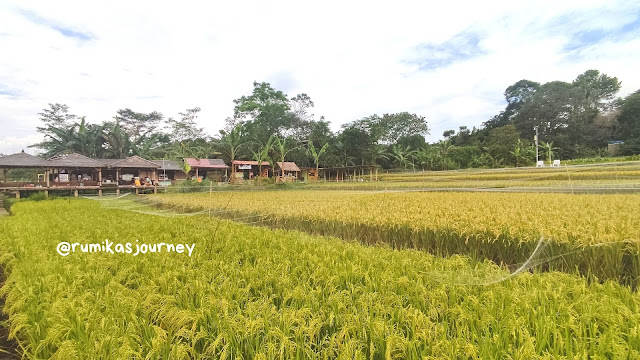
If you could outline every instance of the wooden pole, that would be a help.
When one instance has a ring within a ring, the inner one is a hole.
[[[45,171],[46,183],[46,187],[49,188],[50,186],[50,170],[48,167]]]

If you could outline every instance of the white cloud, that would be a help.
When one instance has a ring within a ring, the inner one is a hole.
[[[307,4],[298,2],[204,2],[168,6],[154,2],[109,2],[99,6],[91,2],[54,2],[4,3],[0,8],[0,110],[0,152],[16,152],[35,138],[38,113],[50,102],[67,103],[73,112],[97,123],[111,118],[118,109],[128,107],[138,111],[159,111],[170,117],[187,108],[201,106],[200,124],[210,133],[217,133],[225,118],[233,113],[233,99],[250,93],[252,81],[269,81],[291,95],[307,92],[317,105],[312,112],[332,122],[336,130],[340,124],[375,113],[410,111],[426,116],[432,129],[431,141],[437,140],[445,129],[457,129],[458,125],[479,126],[502,108],[502,93],[506,87],[523,78],[541,82],[572,79],[592,67],[622,80],[622,96],[640,88],[633,60],[640,58],[640,42],[629,36],[607,36],[571,52],[565,48],[580,31],[597,30],[615,32],[638,19],[638,5],[608,1],[540,1],[517,5],[513,1],[457,3],[352,1]],[[411,59],[427,56],[419,47],[446,50],[451,38],[468,47],[476,43],[461,41],[464,34],[477,37],[478,52],[460,48],[457,54],[473,54],[465,59],[450,58],[452,64],[424,70]]]

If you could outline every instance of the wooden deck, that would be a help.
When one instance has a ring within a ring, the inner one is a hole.
[[[48,197],[49,193],[70,192],[76,197],[79,197],[80,192],[88,192],[97,193],[98,196],[102,196],[103,192],[120,194],[123,191],[130,191],[138,194],[141,192],[151,192],[156,193],[167,188],[163,186],[138,186],[130,185],[108,186],[101,186],[97,185],[93,186],[52,186],[48,187],[42,186],[4,186],[0,182],[0,196],[2,193],[14,195],[17,199],[21,197],[21,192],[44,192]]]

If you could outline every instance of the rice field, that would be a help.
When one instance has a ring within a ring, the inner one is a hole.
[[[331,237],[320,237],[294,231],[252,227],[224,220],[211,219],[206,213],[190,216],[155,216],[129,210],[108,208],[97,201],[60,199],[48,201],[16,203],[12,215],[0,219],[0,260],[7,278],[1,289],[11,337],[17,340],[25,359],[473,359],[640,358],[640,295],[616,281],[590,282],[580,276],[552,271],[514,273],[489,261],[477,262],[466,256],[443,258],[415,249],[394,249],[386,243],[370,246]],[[75,253],[62,257],[55,250],[60,241],[100,242],[106,239],[116,242],[162,242],[168,244],[195,243],[193,254],[165,253],[129,254]],[[588,228],[565,223],[571,231],[556,233],[564,242],[576,242],[572,234],[588,234],[592,231],[615,238],[633,236],[634,220],[630,217],[615,223],[621,230]],[[364,208],[357,214],[371,222],[389,200],[378,203],[350,194],[349,201],[360,201]],[[488,199],[477,204],[490,213],[477,212],[474,220],[494,231],[489,222],[499,214]],[[570,208],[587,207],[587,211],[623,209],[611,201],[599,208],[591,198],[584,198]],[[331,198],[335,216],[354,218],[337,198]],[[475,201],[461,197],[431,215],[448,216],[459,201]],[[263,205],[280,202],[279,194],[263,193]],[[164,199],[199,204],[197,197],[160,197]],[[595,237],[581,240],[585,245],[600,241]],[[308,203],[295,202],[302,213]],[[385,219],[397,224],[396,214]],[[461,228],[472,223],[450,224]],[[549,220],[537,219],[536,225]]]
[[[640,194],[553,194],[462,192],[378,192],[319,190],[296,190],[298,191],[223,192],[192,194],[166,194],[149,198],[148,203],[171,209],[211,210],[215,215],[255,223],[360,241],[365,244],[388,244],[395,248],[410,248],[426,250],[437,255],[463,254],[478,259],[490,259],[500,264],[515,265],[521,263],[529,257],[543,238],[544,244],[544,257],[553,260],[544,263],[543,267],[573,273],[577,272],[600,280],[613,279],[636,286],[640,281]]]
[[[357,174],[351,174],[343,179],[330,178],[318,183],[306,186],[310,188],[321,188],[363,190],[408,189],[462,188],[505,188],[516,187],[523,190],[534,191],[538,188],[551,188],[571,190],[572,188],[603,189],[640,189],[640,162],[636,161],[627,162],[536,168],[471,169],[447,171],[407,171],[399,173],[381,172],[377,174],[377,181],[371,181],[373,176]]]

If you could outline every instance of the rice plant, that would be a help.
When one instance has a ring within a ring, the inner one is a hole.
[[[384,245],[366,246],[329,237],[318,237],[299,232],[251,227],[226,221],[213,221],[206,216],[164,218],[105,208],[95,201],[62,199],[44,202],[22,202],[14,205],[14,215],[0,220],[0,261],[8,278],[0,291],[5,300],[11,337],[18,341],[26,359],[330,359],[341,358],[374,359],[455,359],[640,358],[640,295],[614,281],[590,283],[578,276],[555,272],[525,273],[488,286],[459,286],[448,280],[474,273],[479,277],[509,275],[509,271],[490,262],[477,262],[463,255],[443,259],[414,249],[396,250]],[[54,251],[60,241],[96,242],[107,238],[117,242],[135,241],[197,244],[191,257],[180,254],[147,254],[139,257],[97,253],[75,253],[63,258]],[[380,205],[370,204],[368,212]]]

